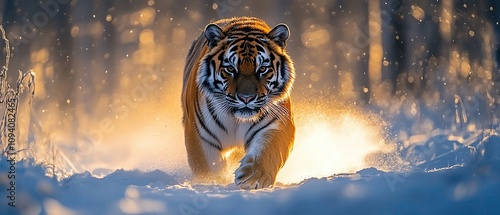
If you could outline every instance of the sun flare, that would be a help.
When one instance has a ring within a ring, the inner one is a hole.
[[[277,177],[277,181],[285,184],[296,183],[308,178],[317,178],[330,176],[336,173],[347,173],[356,171],[366,167],[365,157],[381,148],[383,141],[381,133],[381,129],[369,121],[369,117],[365,114],[347,110],[342,110],[331,113],[326,110],[330,110],[324,107],[312,112],[304,113],[297,115],[295,123],[297,127],[295,145],[289,159]],[[299,103],[299,109],[306,109],[301,107]]]

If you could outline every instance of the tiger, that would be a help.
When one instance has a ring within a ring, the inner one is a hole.
[[[295,128],[291,106],[291,92],[295,77],[294,64],[285,49],[290,32],[287,24],[279,24],[272,29],[262,20],[254,17],[235,17],[216,21],[207,25],[199,37],[194,41],[189,49],[184,70],[181,100],[182,100],[183,120],[185,144],[189,165],[195,178],[202,181],[215,182],[226,169],[231,152],[238,150],[242,153],[235,153],[238,166],[234,172],[234,184],[240,189],[244,190],[270,188],[274,186],[278,172],[283,166],[292,150],[295,136]]]

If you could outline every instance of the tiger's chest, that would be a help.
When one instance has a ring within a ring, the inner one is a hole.
[[[206,129],[201,129],[200,134],[205,140],[212,141],[214,144],[219,145],[222,150],[229,149],[235,147],[242,147],[245,145],[245,141],[253,124],[254,123],[248,122],[239,122],[232,116],[225,112],[219,111],[217,107],[212,107],[205,102],[200,102],[200,111],[198,117],[200,120],[197,124],[205,124],[197,127],[206,127]]]

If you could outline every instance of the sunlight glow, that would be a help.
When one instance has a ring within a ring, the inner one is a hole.
[[[295,146],[287,162],[278,175],[277,181],[285,184],[296,183],[308,178],[318,178],[331,176],[337,173],[348,173],[357,171],[367,167],[365,163],[365,157],[381,148],[383,139],[380,133],[380,129],[370,123],[367,116],[359,113],[353,113],[348,111],[336,113],[328,113],[327,108],[323,108],[317,111],[304,113],[296,117],[296,124],[297,128]],[[301,110],[306,108],[299,107]]]
[[[278,183],[289,184],[298,183],[305,179],[326,177],[341,173],[352,173],[370,167],[365,162],[366,156],[381,149],[384,141],[382,133],[383,126],[372,116],[353,107],[347,108],[325,103],[318,105],[312,105],[305,102],[296,102],[294,108],[295,112],[296,136],[294,148],[287,162],[276,178]],[[168,112],[172,115],[160,117],[154,124],[150,121],[142,122],[138,119],[133,119],[138,127],[143,127],[129,135],[121,135],[128,132],[117,132],[118,136],[111,137],[112,140],[104,142],[113,142],[114,149],[118,143],[127,147],[122,147],[123,153],[117,151],[115,156],[105,152],[107,148],[101,148],[105,151],[99,153],[94,149],[95,154],[108,154],[107,166],[111,167],[110,163],[117,165],[110,168],[139,169],[145,171],[151,171],[157,169],[171,173],[175,172],[182,175],[190,175],[182,135],[182,127],[180,120],[174,121],[176,114],[181,114],[178,107]],[[239,165],[237,161],[228,165],[227,176],[230,184],[233,180],[233,172]],[[242,152],[230,150],[223,156],[227,160],[232,160],[234,156],[239,159],[243,156]],[[158,111],[153,108],[151,114],[150,119]],[[111,158],[115,158],[114,162],[109,162]],[[168,132],[164,132],[166,124]]]

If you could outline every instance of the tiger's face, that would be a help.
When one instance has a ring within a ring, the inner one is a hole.
[[[294,77],[293,63],[284,51],[285,42],[289,34],[288,27],[280,24],[268,33],[259,31],[251,31],[250,29],[234,30],[230,33],[224,32],[216,25],[212,24],[206,27],[205,34],[209,45],[210,51],[202,62],[197,80],[203,92],[219,106],[217,109],[233,115],[236,119],[243,121],[257,121],[264,113],[270,113],[278,116],[284,114],[282,108],[277,104],[289,95]]]

